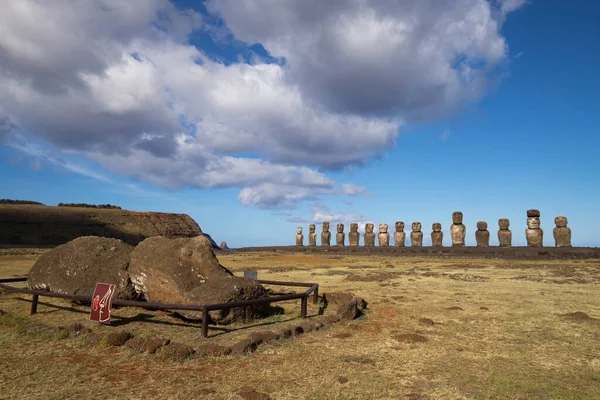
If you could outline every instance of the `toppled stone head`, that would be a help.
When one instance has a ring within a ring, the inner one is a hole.
[[[395,228],[396,232],[404,232],[405,224],[405,223],[401,221],[397,221],[396,223],[395,221]]]
[[[452,215],[453,224],[462,224],[463,222],[463,213],[459,211],[455,211]]]
[[[442,227],[441,223],[437,222],[432,224],[432,231],[435,232],[441,232],[442,228]]]

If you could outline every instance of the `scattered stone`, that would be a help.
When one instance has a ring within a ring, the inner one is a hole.
[[[446,308],[446,310],[460,311],[464,311],[462,310],[464,309],[458,306],[453,306]]]
[[[164,346],[157,350],[156,354],[163,359],[168,359],[174,361],[180,361],[190,357],[195,354],[195,350],[191,347],[180,343],[172,342],[168,345]]]
[[[314,329],[315,331],[315,325],[313,321],[309,319],[306,319],[299,324],[299,325],[302,329],[304,333],[308,333],[313,331]]]
[[[257,346],[263,343],[267,343],[271,341],[276,340],[280,337],[277,333],[270,331],[258,331],[260,332],[255,332],[251,333],[248,337],[251,341],[253,343],[257,345]]]
[[[478,223],[477,221],[477,230],[475,233],[477,247],[489,247],[490,236],[490,232],[487,230],[488,226],[487,222],[483,221],[479,221]]]
[[[92,332],[92,330],[77,322],[74,322],[67,326],[66,330],[67,330],[70,337],[75,337],[79,336],[83,334],[88,334]]]
[[[314,326],[315,330],[320,330],[324,325],[320,322],[317,320],[314,321]]]
[[[553,234],[555,241],[555,247],[572,247],[571,242],[571,229],[567,227],[568,222],[567,218],[563,216],[555,217],[555,222],[556,226],[553,230]]]
[[[148,340],[138,337],[134,337],[127,341],[124,345],[124,346],[133,350],[139,353],[141,353],[145,351],[147,351],[147,347],[146,347]],[[156,350],[152,353],[148,352],[153,355],[156,351]]]
[[[293,336],[297,336],[303,334],[304,332],[303,328],[300,326],[298,325],[291,328],[291,333],[292,331]]]
[[[589,320],[594,319],[587,314],[583,312],[579,311],[576,312],[568,313],[561,315],[562,316],[570,319],[579,320]]]
[[[375,245],[375,241],[374,224],[372,223],[367,223],[365,226],[364,242],[364,246],[367,247],[371,247]]]
[[[250,390],[248,391],[241,391],[236,393],[236,396],[241,399],[246,400],[271,400],[270,396],[264,393],[257,392],[254,390]]]
[[[397,247],[405,247],[405,243],[406,233],[404,230],[406,224],[402,221],[398,221],[396,222],[395,223],[394,244]]]
[[[411,246],[414,247],[422,247],[423,235],[421,231],[423,225],[419,222],[413,222],[412,225],[412,231],[410,236],[411,238]]]
[[[135,248],[118,239],[93,236],[83,236],[59,246],[42,254],[30,270],[28,276],[27,284],[30,289],[41,290],[77,295],[92,296],[97,282],[104,282],[116,285],[114,298],[133,300],[139,298],[129,278],[130,255]]]
[[[464,247],[465,245],[466,228],[463,223],[463,213],[459,211],[455,211],[452,216],[453,224],[451,225],[450,232],[452,240],[452,247]]]
[[[231,346],[231,353],[234,354],[240,354],[252,352],[256,351],[257,345],[248,338],[241,340],[235,344]]]
[[[343,247],[345,246],[344,224],[340,223],[337,224],[336,242],[336,246]]]
[[[211,356],[215,357],[228,355],[232,352],[231,348],[214,344],[205,344],[199,346],[196,351],[197,354],[201,356]]]
[[[298,227],[297,229],[296,240],[296,246],[303,246],[303,242],[304,236],[302,232],[303,228],[302,227]]]
[[[349,245],[352,246],[358,246],[359,244],[360,234],[358,231],[358,224],[356,223],[351,223],[350,225],[349,240]]]
[[[323,295],[323,302],[329,305],[337,305],[337,306],[345,304],[351,301],[355,298],[359,299],[359,306],[362,310],[367,308],[367,303],[363,298],[357,297],[354,293],[350,292],[330,292]]]
[[[344,384],[348,382],[349,380],[348,378],[343,376],[339,376],[337,379],[337,380],[340,384]]]
[[[144,348],[147,353],[150,354],[154,354],[158,351],[157,350],[169,344],[170,343],[170,339],[161,338],[157,338],[155,339],[151,339],[147,340],[144,344]]]
[[[282,328],[278,333],[279,340],[280,339],[286,339],[291,337],[292,335],[292,330],[289,328]]]
[[[336,314],[340,317],[340,320],[352,320],[362,315],[362,311],[359,307],[358,301],[359,302],[358,298],[354,298],[354,299],[346,303],[341,305],[337,310]]]
[[[442,227],[441,223],[437,222],[432,224],[432,231],[431,235],[432,247],[442,247],[443,245],[443,236]]]
[[[124,345],[127,341],[133,338],[133,334],[129,332],[124,331],[121,331],[117,332],[113,332],[108,334],[106,338],[106,342],[108,345],[115,346],[120,346]]]
[[[330,246],[331,234],[329,231],[330,224],[328,221],[324,221],[322,225],[321,241],[321,245],[326,247]]]
[[[340,332],[332,335],[333,338],[340,339],[344,339],[348,338],[352,336],[352,334],[348,332]]]
[[[481,305],[480,310],[489,310],[489,308],[484,306],[482,306]]]
[[[418,334],[404,333],[392,332],[391,337],[395,340],[401,342],[410,343],[414,343],[427,342],[428,340],[426,337]]]
[[[390,236],[388,232],[388,225],[386,224],[379,224],[378,242],[380,247],[387,247],[389,246],[389,242]]]
[[[310,224],[309,227],[309,246],[316,246],[317,242],[316,237],[316,225],[314,224]]]
[[[512,243],[512,233],[509,229],[510,223],[508,218],[502,218],[498,220],[499,229],[498,232],[498,238],[500,247],[511,247]]]
[[[432,319],[428,318],[421,318],[417,321],[422,324],[425,325],[432,326],[434,325],[434,321]]]

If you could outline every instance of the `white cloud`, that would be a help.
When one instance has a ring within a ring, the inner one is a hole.
[[[96,179],[110,179],[69,160],[69,154],[84,155],[114,173],[171,189],[183,188],[240,187],[239,203],[262,208],[294,208],[299,202],[342,193],[350,195],[364,194],[367,189],[347,182],[340,188],[325,174],[330,170],[364,165],[395,145],[399,127],[407,120],[426,118],[454,108],[461,100],[478,98],[485,89],[488,72],[504,62],[508,50],[493,10],[511,11],[520,5],[508,0],[495,7],[483,0],[462,0],[431,8],[431,0],[396,2],[386,1],[332,2],[284,0],[268,4],[261,0],[232,3],[228,0],[209,1],[209,10],[218,11],[237,38],[248,43],[261,42],[273,56],[285,58],[285,65],[265,64],[257,57],[249,64],[239,62],[225,65],[212,60],[186,40],[190,32],[200,27],[211,30],[197,13],[179,11],[167,0],[96,1],[90,2],[20,0],[4,4],[0,20],[0,140],[16,141],[15,130],[49,145],[44,151],[12,142],[13,147],[43,154],[42,159]],[[239,153],[258,155],[252,159]]]

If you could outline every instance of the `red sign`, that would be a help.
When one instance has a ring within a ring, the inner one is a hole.
[[[115,290],[115,285],[111,284],[97,283],[92,299],[90,318],[90,320],[108,324],[110,323],[111,310],[112,306],[112,300]]]

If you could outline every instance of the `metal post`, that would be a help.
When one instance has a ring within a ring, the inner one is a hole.
[[[208,310],[205,306],[202,311],[203,312],[202,323],[202,336],[205,338],[209,337],[208,336],[208,319],[209,313],[208,315]]]
[[[318,286],[314,291],[314,293],[313,304],[317,304],[318,302]]]
[[[36,294],[34,294],[32,298],[32,301],[30,315],[32,315],[36,314],[37,311],[38,299],[39,296]]]
[[[306,296],[302,298],[301,303],[301,318],[307,318],[307,296]]]
[[[243,307],[244,318],[244,322],[247,323],[248,323],[248,307],[246,306]]]

